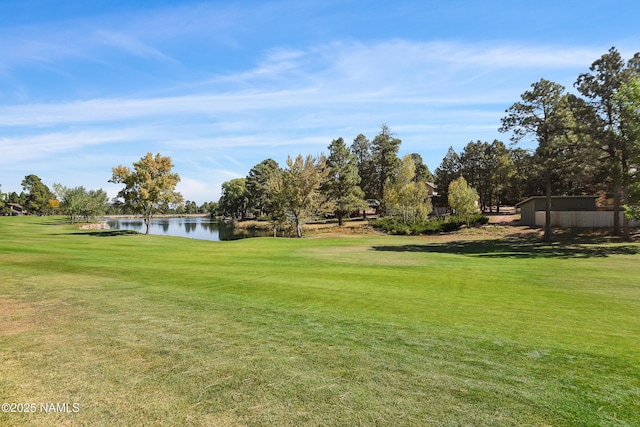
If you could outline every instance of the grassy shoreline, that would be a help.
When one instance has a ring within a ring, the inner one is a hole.
[[[250,239],[226,242],[197,241],[163,236],[121,235],[81,231],[56,218],[0,218],[0,393],[7,402],[78,402],[79,413],[0,413],[1,425],[600,425],[636,425],[640,423],[640,342],[640,285],[632,279],[640,275],[640,245],[599,240],[542,245],[535,237],[472,235],[418,237],[317,235],[307,239]]]

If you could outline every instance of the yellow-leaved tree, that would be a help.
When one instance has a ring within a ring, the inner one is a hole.
[[[164,157],[157,153],[155,157],[149,152],[137,162],[133,162],[133,171],[128,167],[120,165],[112,169],[112,177],[109,182],[126,185],[123,189],[119,191],[117,197],[122,199],[124,208],[142,215],[146,228],[146,234],[149,234],[150,222],[154,215],[163,212],[171,206],[179,205],[183,199],[181,194],[175,191],[175,187],[180,180],[179,174],[170,172],[173,166],[170,156]]]
[[[427,187],[425,182],[419,179],[416,175],[415,161],[412,155],[407,155],[402,158],[398,171],[394,177],[388,179],[384,189],[384,200],[388,216],[401,217],[404,223],[414,223],[417,221],[426,221],[433,208]]]
[[[477,191],[468,185],[464,177],[459,177],[459,178],[451,182],[448,189],[448,201],[450,206],[459,218],[465,217],[467,224],[467,228],[469,225],[469,219],[470,215],[478,211],[478,201],[479,197]]]

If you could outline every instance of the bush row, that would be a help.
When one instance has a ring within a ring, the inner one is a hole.
[[[455,216],[451,216],[444,219],[433,219],[426,221],[422,221],[414,223],[405,223],[398,219],[390,217],[373,220],[370,221],[370,225],[375,228],[382,230],[390,234],[401,235],[412,235],[433,234],[443,232],[450,232],[458,230],[467,224],[466,219],[459,219]],[[471,226],[478,226],[486,224],[490,219],[482,214],[476,214],[470,217],[469,222]]]

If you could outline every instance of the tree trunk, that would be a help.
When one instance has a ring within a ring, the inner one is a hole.
[[[545,178],[546,182],[546,195],[545,218],[544,237],[543,239],[545,243],[551,243],[551,175],[549,171],[548,171]]]
[[[302,236],[302,231],[301,229],[299,215],[294,213],[295,225],[297,236],[299,238],[303,237]]]
[[[613,193],[614,203],[613,208],[614,212],[613,225],[613,233],[616,237],[621,235],[620,217],[621,205],[620,195],[621,191],[621,187],[619,182],[615,182],[613,189],[614,195]]]
[[[626,215],[623,216],[622,235],[624,240],[630,240],[630,236],[629,219]],[[622,187],[621,201],[624,206],[628,203],[627,198],[627,191],[626,187]]]

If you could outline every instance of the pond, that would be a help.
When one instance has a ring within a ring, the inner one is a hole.
[[[272,235],[268,232],[264,231],[243,230],[237,229],[227,224],[205,217],[183,217],[181,218],[156,218],[151,221],[149,233],[156,235],[165,235],[215,241],[234,240],[251,237],[262,237]],[[114,230],[134,230],[144,234],[146,230],[143,219],[116,219],[108,218],[104,220],[107,224],[109,229]]]

